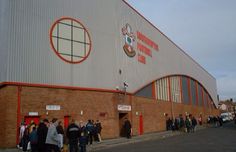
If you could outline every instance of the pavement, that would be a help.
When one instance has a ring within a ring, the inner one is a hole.
[[[87,147],[87,151],[90,152],[94,152],[98,150],[106,149],[117,146],[121,145],[125,145],[130,144],[142,142],[152,140],[156,140],[170,137],[175,136],[182,134],[184,134],[184,132],[178,131],[165,131],[161,132],[149,133],[146,134],[134,136],[130,139],[119,137],[121,138],[109,139],[104,140],[101,142],[95,142],[91,145],[88,145]],[[23,151],[16,148],[12,148],[14,149],[0,149],[0,152],[21,152]],[[196,129],[198,131],[206,128],[205,126],[197,126]]]
[[[96,152],[236,152],[236,142],[235,138],[236,132],[236,125],[232,122],[226,122],[228,123],[224,123],[222,127],[216,127],[212,125],[208,127],[205,129],[199,130],[194,133],[182,133],[178,135],[173,135],[173,136],[160,139],[156,139],[134,143],[123,145],[113,147],[105,149],[100,150],[96,150]]]
[[[148,133],[146,134],[134,136],[130,139],[120,137],[122,138],[120,138],[105,140],[99,143],[95,143],[92,145],[88,145],[88,152],[94,152],[98,150],[107,149],[113,147],[119,146],[120,145],[124,145],[137,143],[151,140],[155,140],[167,138],[174,136],[180,135],[185,133],[181,131],[164,131],[162,132]],[[196,131],[201,130],[206,128],[206,126],[197,126],[196,129]]]
[[[142,135],[134,136],[130,139],[124,138],[124,137],[113,139],[105,140],[101,142],[97,143],[95,143],[92,145],[88,145],[87,148],[89,152],[95,152],[95,151],[109,148],[117,146],[130,144],[137,143],[145,141],[160,139],[169,137],[178,135],[183,133],[184,132],[174,131],[166,131],[162,132],[150,133]]]

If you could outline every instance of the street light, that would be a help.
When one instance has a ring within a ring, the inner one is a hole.
[[[173,100],[171,100],[171,107],[172,119],[174,119],[174,107],[173,102],[176,102],[174,101],[178,102],[178,99],[179,93],[175,93],[174,95],[173,93]]]
[[[171,107],[172,119],[174,119],[173,104],[173,100],[171,100]]]
[[[120,86],[116,86],[116,90],[118,91],[118,97],[121,102],[121,99],[124,103],[126,96],[127,92],[128,84],[127,82],[123,82],[123,86],[119,87]]]
[[[125,102],[126,92],[128,91],[126,91],[128,87],[128,83],[126,82],[123,83],[124,87],[123,86],[124,90],[124,100]]]

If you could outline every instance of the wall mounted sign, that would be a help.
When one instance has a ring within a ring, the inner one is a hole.
[[[29,112],[28,115],[31,116],[38,116],[40,114],[37,112]]]
[[[122,33],[125,39],[125,43],[123,47],[124,52],[128,55],[126,56],[133,57],[137,54],[136,53],[134,49],[133,44],[135,40],[135,36],[133,32],[132,31],[132,27],[127,23],[122,29]]]
[[[61,109],[60,105],[46,105],[46,110],[60,110]]]
[[[131,111],[131,105],[119,105],[117,106],[118,110],[119,111]]]
[[[148,58],[152,58],[153,56],[153,52],[158,51],[159,49],[159,47],[157,43],[155,42],[150,38],[141,32],[137,30],[136,33],[133,33],[132,29],[130,24],[127,23],[122,29],[122,33],[125,40],[125,45],[124,43],[123,49],[127,56],[131,57],[135,57],[137,54],[137,58],[136,58],[139,63],[146,64]]]

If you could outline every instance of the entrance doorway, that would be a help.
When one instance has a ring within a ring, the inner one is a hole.
[[[64,126],[65,130],[69,125],[69,122],[70,116],[64,116]]]
[[[125,137],[124,127],[122,126],[124,126],[125,118],[128,118],[128,113],[119,113],[119,127],[120,135],[121,137]]]
[[[40,117],[38,116],[25,116],[24,118],[26,125],[29,125],[31,122],[32,121],[37,125],[38,125],[40,121]]]
[[[142,113],[139,117],[139,135],[142,135],[143,133],[143,118]]]

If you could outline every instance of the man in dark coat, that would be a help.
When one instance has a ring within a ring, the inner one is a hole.
[[[197,121],[195,117],[193,117],[192,120],[192,132],[195,132],[195,128],[197,124]]]
[[[94,130],[94,125],[91,120],[88,120],[88,123],[86,125],[86,129],[88,132],[88,138],[90,145],[93,143],[93,138],[94,132],[95,128]]]
[[[78,148],[79,134],[79,129],[78,125],[75,124],[75,120],[72,120],[71,124],[68,126],[66,134],[68,138],[69,142],[69,146],[70,152],[78,152]]]
[[[100,121],[98,119],[95,124],[96,128],[97,138],[98,142],[101,142],[101,134],[102,126]]]
[[[45,145],[48,130],[48,126],[49,122],[47,119],[44,119],[43,122],[40,123],[37,129],[38,143],[38,152],[45,152],[46,150],[46,143]]]
[[[124,128],[125,134],[128,139],[131,138],[131,129],[132,127],[130,121],[126,118],[125,117]]]

